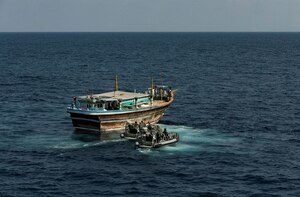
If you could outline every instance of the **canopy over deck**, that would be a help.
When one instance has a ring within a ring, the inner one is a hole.
[[[127,100],[135,98],[139,98],[148,97],[149,95],[147,94],[131,92],[117,91],[113,91],[111,92],[104,93],[100,94],[96,94],[90,95],[88,97],[99,98],[111,98],[121,100]],[[87,98],[87,96],[80,96],[77,98],[83,98],[81,99]]]

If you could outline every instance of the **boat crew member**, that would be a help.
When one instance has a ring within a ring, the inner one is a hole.
[[[167,140],[168,138],[168,133],[166,128],[164,128],[163,133],[165,136]]]
[[[147,125],[142,121],[141,120],[140,127],[145,127]]]
[[[152,129],[150,122],[148,122],[148,124],[147,129],[150,130]]]
[[[156,132],[156,139],[158,143],[160,140],[160,136],[159,132]]]
[[[76,107],[76,100],[77,98],[75,96],[73,97],[72,108]]]
[[[172,93],[171,89],[169,89],[167,95],[167,102],[171,100],[172,95],[171,91]]]

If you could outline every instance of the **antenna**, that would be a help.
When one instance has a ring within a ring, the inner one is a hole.
[[[90,80],[88,80],[88,82],[86,86],[87,95],[89,95],[90,89],[89,91],[90,87]],[[87,76],[88,74],[87,79],[91,78],[90,77],[90,74],[89,65],[87,62],[86,66],[87,64]]]
[[[151,87],[151,101],[150,99],[151,107],[153,105],[154,93],[154,81],[152,76]]]
[[[163,74],[161,69],[160,75],[161,85],[163,85]]]
[[[152,76],[152,81],[151,86],[153,92],[154,86],[154,81]]]

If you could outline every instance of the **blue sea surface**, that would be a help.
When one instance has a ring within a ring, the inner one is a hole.
[[[0,42],[0,196],[189,196],[300,196],[300,33],[0,33]],[[160,123],[161,127],[180,133],[180,141],[174,145],[155,150],[143,149],[135,149],[133,143],[119,138],[119,133],[96,135],[75,133],[66,109],[73,96],[113,91],[115,74],[119,76],[119,88],[123,90],[135,91],[144,91],[150,86],[152,76],[156,84],[167,84],[178,90],[175,101],[168,110]]]

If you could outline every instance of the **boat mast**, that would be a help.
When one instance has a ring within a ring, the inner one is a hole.
[[[114,96],[116,96],[116,92],[118,91],[118,76],[116,74],[115,83],[115,87]]]

